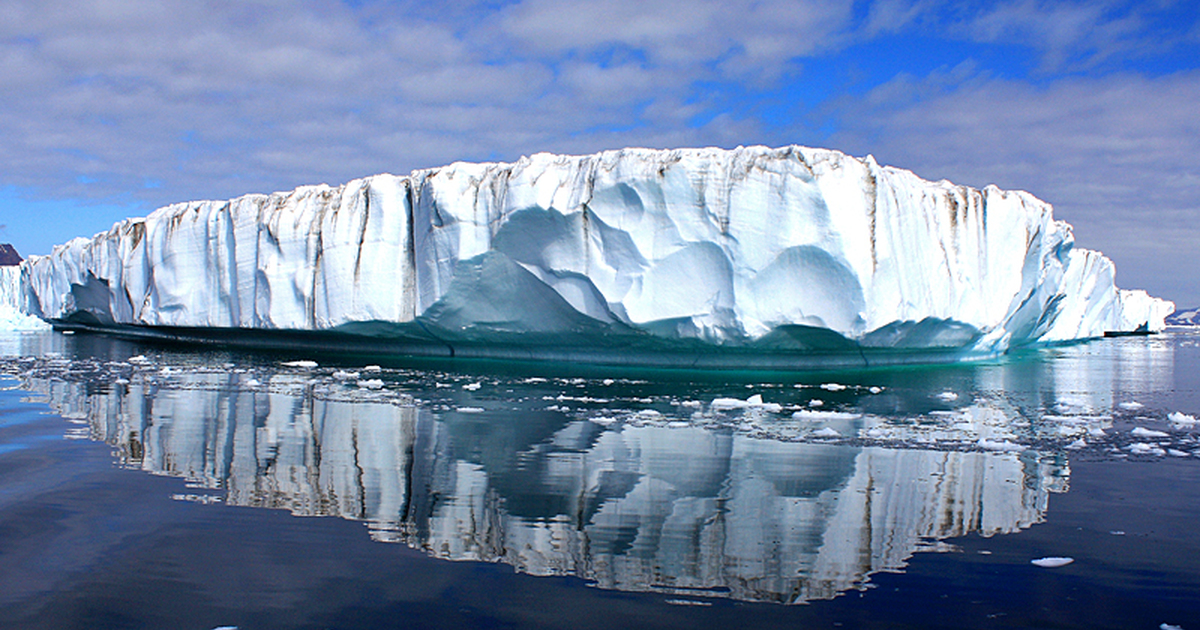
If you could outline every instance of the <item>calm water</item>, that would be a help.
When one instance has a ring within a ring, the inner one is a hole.
[[[1200,334],[1176,332],[1152,337],[1103,340],[970,365],[797,375],[645,372],[486,363],[367,366],[378,359],[204,352],[58,333],[0,335],[0,628],[608,628],[615,627],[890,628],[1200,628],[1200,424]],[[1070,557],[1066,566],[1043,568],[1031,560]]]

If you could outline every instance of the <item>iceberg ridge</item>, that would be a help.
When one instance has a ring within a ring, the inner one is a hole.
[[[23,262],[16,302],[26,312],[56,323],[172,330],[329,331],[453,348],[590,348],[785,353],[939,350],[995,354],[1016,345],[1099,337],[1110,331],[1161,330],[1172,303],[1114,287],[1114,265],[1099,253],[1076,248],[1069,224],[1053,220],[1051,206],[1027,193],[925,181],[912,173],[834,151],[794,147],[672,150],[626,149],[581,156],[538,154],[510,163],[457,163],[404,176],[378,175],[336,186],[305,186],[290,192],[175,204]]]

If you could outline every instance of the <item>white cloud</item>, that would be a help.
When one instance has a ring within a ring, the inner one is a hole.
[[[481,4],[436,13],[418,5],[378,3],[358,9],[333,1],[227,2],[171,0],[148,4],[129,0],[9,0],[0,9],[0,76],[7,90],[0,112],[0,158],[7,167],[0,183],[70,197],[143,200],[152,205],[196,197],[223,197],[320,181],[334,183],[383,170],[402,171],[461,159],[514,158],[523,153],[572,147],[591,149],[652,142],[698,144],[732,136],[711,126],[694,128],[690,121],[700,112],[694,83],[739,74],[780,72],[793,56],[833,45],[849,17],[849,3],[785,2],[682,2],[550,3],[534,0],[498,9]],[[626,58],[611,55],[603,62],[585,57],[612,47],[625,47]],[[723,117],[730,130],[747,126]]]

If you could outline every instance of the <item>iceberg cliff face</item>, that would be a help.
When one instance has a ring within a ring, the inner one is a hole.
[[[27,314],[20,307],[22,301],[21,267],[0,265],[0,331],[31,331],[48,329],[49,326],[37,318]]]
[[[1070,226],[1053,220],[1050,206],[1028,194],[924,181],[911,173],[824,149],[755,147],[658,151],[632,148],[579,157],[538,154],[510,164],[457,164],[404,176],[378,175],[336,187],[312,186],[285,193],[171,205],[140,219],[129,219],[90,239],[77,239],[23,265],[21,308],[45,319],[109,325],[357,332],[452,346],[522,344],[587,345],[657,344],[787,351],[856,348],[951,348],[975,352],[1000,352],[1012,345],[1102,336],[1107,331],[1162,328],[1171,303],[1115,288],[1113,264],[1098,253],[1075,248]]]

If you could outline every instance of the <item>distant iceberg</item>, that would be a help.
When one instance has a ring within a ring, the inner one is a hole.
[[[1099,337],[1110,331],[1161,330],[1173,304],[1114,286],[1114,265],[1099,253],[1075,248],[1070,225],[1053,220],[1051,206],[1026,193],[925,181],[912,173],[834,151],[796,147],[668,150],[627,149],[582,156],[538,154],[510,163],[459,163],[402,176],[378,175],[336,186],[307,186],[291,192],[171,205],[22,263],[17,305],[22,311],[64,326],[119,328],[127,333],[235,340],[275,338],[329,345],[349,343],[413,354],[614,360],[619,362],[710,365],[763,362],[782,367],[813,357],[852,357],[854,361],[932,353],[953,357],[1000,353],[1013,346]]]

